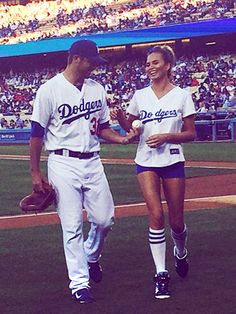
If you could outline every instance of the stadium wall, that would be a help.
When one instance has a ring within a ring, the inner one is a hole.
[[[0,145],[3,144],[28,144],[30,139],[31,130],[30,128],[27,128],[23,129],[0,129]],[[125,131],[118,125],[114,125],[111,127],[121,135],[123,136],[125,135]]]
[[[29,143],[30,135],[30,129],[0,129],[0,145],[3,144],[24,144]]]
[[[232,141],[236,141],[236,118],[232,119],[225,121],[220,120],[208,121],[196,121],[196,126],[197,136],[196,140],[201,141],[220,141],[225,140]],[[29,144],[31,129],[29,128],[25,129],[0,129],[0,145],[5,144]],[[124,136],[126,132],[117,124],[110,126],[121,135]],[[102,139],[101,142],[105,142]]]

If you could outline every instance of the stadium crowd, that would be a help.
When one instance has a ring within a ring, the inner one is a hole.
[[[236,68],[235,55],[229,55],[201,56],[189,58],[182,57],[178,60],[173,70],[173,81],[181,87],[189,90],[192,94],[196,108],[199,113],[207,112],[228,111],[236,111]],[[62,69],[56,68],[45,68],[42,70],[38,70],[34,72],[16,72],[12,71],[0,74],[0,113],[2,114],[1,127],[10,128],[14,128],[15,116],[18,114],[26,116],[20,127],[28,127],[34,99],[36,92],[40,85]],[[108,104],[111,108],[117,105],[121,105],[125,111],[135,90],[143,87],[150,83],[145,71],[145,62],[142,58],[127,60],[117,63],[114,58],[110,63],[102,67],[97,71],[93,73],[93,78],[101,83],[106,88],[108,99]],[[10,120],[5,118],[10,116]]]
[[[0,44],[9,44],[53,38],[83,35],[94,33],[100,33],[123,30],[142,28],[188,22],[198,21],[202,19],[211,19],[231,17],[235,17],[235,0],[229,0],[142,0],[118,0],[114,1],[108,0],[86,0],[81,1],[69,0],[62,0],[58,1],[46,1],[30,2],[25,5],[7,5],[0,2]]]

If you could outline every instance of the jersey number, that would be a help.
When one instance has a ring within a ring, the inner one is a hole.
[[[91,127],[90,129],[91,135],[96,135],[98,132],[98,122],[96,118],[95,117],[91,119],[90,124],[91,122]]]

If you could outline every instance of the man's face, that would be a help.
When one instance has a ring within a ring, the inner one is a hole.
[[[86,58],[80,58],[80,60],[78,64],[78,73],[84,78],[89,78],[91,74],[91,72],[95,70],[99,64],[96,62],[92,61],[85,57]]]

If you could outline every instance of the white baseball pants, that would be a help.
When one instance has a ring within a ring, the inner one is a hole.
[[[63,239],[64,249],[70,284],[69,286],[73,293],[80,289],[87,287],[89,284],[88,262],[95,262],[99,259],[105,238],[113,223],[114,211],[114,206],[112,197],[99,155],[88,159],[81,159],[50,154],[48,161],[48,175],[49,181],[55,189],[57,196],[57,210],[60,218],[63,234]],[[87,239],[84,243],[83,228],[83,217],[82,212],[84,208],[87,212],[88,220],[91,224]]]

